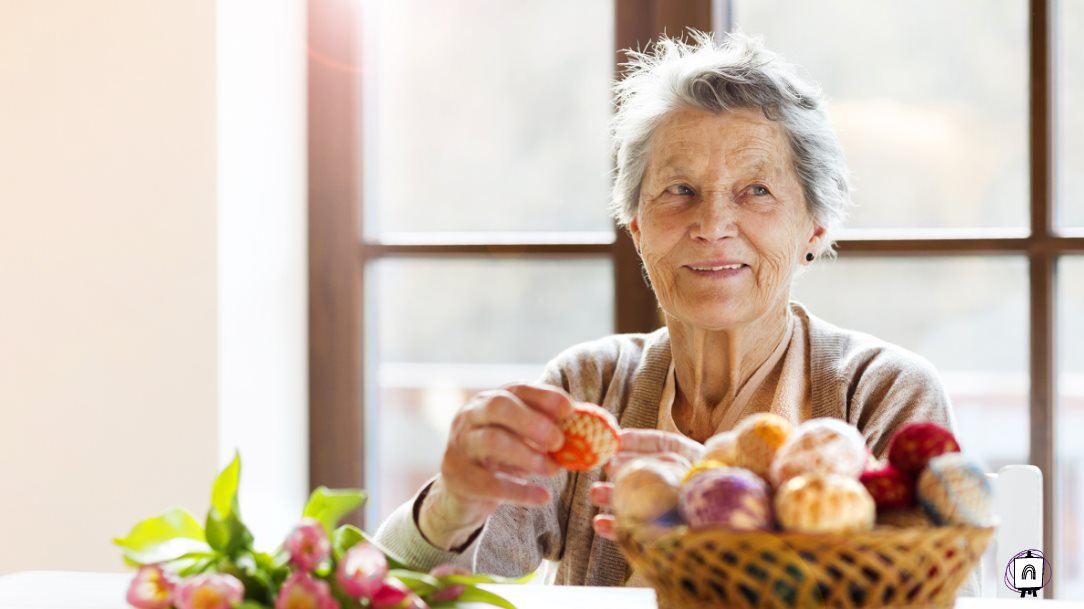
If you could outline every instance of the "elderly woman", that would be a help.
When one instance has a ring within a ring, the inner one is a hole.
[[[729,429],[750,413],[770,411],[797,422],[816,417],[837,417],[857,426],[876,455],[884,454],[889,434],[902,423],[919,419],[952,427],[950,402],[931,364],[902,348],[822,321],[789,299],[792,280],[802,268],[831,252],[831,238],[850,200],[845,160],[818,91],[789,65],[748,37],[733,34],[721,45],[698,33],[691,45],[664,38],[648,54],[636,54],[626,78],[615,87],[619,104],[613,123],[617,168],[612,205],[615,217],[630,233],[665,317],[665,327],[649,334],[619,335],[572,347],[551,361],[537,384],[510,386],[478,395],[455,416],[439,475],[384,523],[377,537],[390,549],[423,568],[452,561],[485,572],[514,575],[531,572],[545,559],[559,561],[558,584],[621,585],[629,581],[629,569],[612,538],[612,518],[605,514],[611,487],[601,483],[603,472],[569,473],[546,455],[563,441],[554,421],[570,412],[573,400],[599,404],[614,414],[623,428],[621,459],[640,453],[676,451],[694,458],[706,438]]]

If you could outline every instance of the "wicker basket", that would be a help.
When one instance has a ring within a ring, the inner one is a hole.
[[[994,529],[955,526],[904,529],[888,528],[848,535],[690,530],[680,528],[645,546],[637,542],[633,532],[619,530],[619,542],[630,562],[656,590],[661,608],[684,609],[715,607],[752,608],[798,608],[821,607],[844,609],[867,607],[953,607],[955,595],[981,557]]]

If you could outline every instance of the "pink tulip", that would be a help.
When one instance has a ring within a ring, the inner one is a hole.
[[[450,584],[429,595],[429,600],[433,602],[447,602],[454,601],[462,595],[466,588],[465,584]],[[469,571],[461,567],[449,564],[446,564],[435,567],[428,573],[435,577],[441,577],[451,575],[470,575]]]
[[[242,601],[244,590],[242,583],[232,575],[220,573],[206,573],[184,579],[176,588],[174,596],[174,603],[178,609],[228,609]]]
[[[175,578],[162,569],[160,565],[146,565],[140,567],[130,585],[127,595],[127,602],[137,609],[167,609],[172,603],[173,592],[176,586]]]
[[[275,601],[275,609],[339,609],[339,605],[332,595],[329,585],[325,582],[314,578],[307,573],[299,572],[294,572],[283,584]]]
[[[384,579],[389,571],[386,559],[382,552],[367,542],[362,541],[350,548],[343,556],[339,563],[337,573],[337,579],[346,594],[354,598],[369,599],[384,585]]]
[[[402,609],[407,607],[412,595],[411,591],[397,579],[393,578],[388,578],[383,581],[383,585],[372,596],[370,605],[371,609]]]
[[[330,543],[323,527],[319,522],[313,519],[304,519],[291,533],[285,543],[285,547],[289,554],[291,563],[304,572],[310,572],[316,568],[318,564],[330,555]]]

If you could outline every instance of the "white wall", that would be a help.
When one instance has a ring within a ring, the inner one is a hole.
[[[278,542],[261,534],[303,501],[305,464],[304,245],[303,64],[292,49],[305,31],[300,1],[282,0],[280,10],[245,0],[253,18],[243,25],[220,14],[214,0],[111,0],[107,2],[1,0],[0,5],[0,541],[0,573],[33,569],[120,570],[122,566],[110,541],[137,520],[177,504],[203,517],[213,476],[236,445],[243,450],[242,508],[264,546]],[[263,45],[264,77],[249,79],[242,92],[219,80],[242,72],[226,37],[237,34]],[[242,99],[260,99],[262,112],[237,125]]]

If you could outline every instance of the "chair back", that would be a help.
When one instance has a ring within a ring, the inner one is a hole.
[[[1004,583],[1006,569],[1015,556],[1030,549],[1043,550],[1043,480],[1041,470],[1033,465],[1007,465],[995,473],[988,473],[994,492],[994,508],[998,518],[998,529],[991,545],[984,556],[983,563],[992,563],[990,567],[984,567],[984,572],[993,574],[993,587],[988,576],[983,579],[984,596],[1009,597],[1019,597],[1019,593],[1011,591]],[[1044,597],[1041,588],[1038,592],[1038,598]]]

